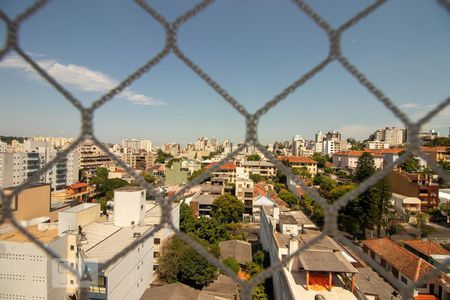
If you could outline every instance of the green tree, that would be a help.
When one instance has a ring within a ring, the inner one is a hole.
[[[160,148],[157,153],[157,156],[155,160],[155,163],[163,164],[168,159],[174,157],[170,154],[163,152]]]
[[[417,225],[417,226],[419,230],[418,238],[421,238],[426,237],[431,233],[433,232],[433,227],[427,225],[429,219],[429,215],[425,213],[421,212],[416,215]]]
[[[330,190],[328,194],[328,200],[332,203],[339,199],[341,197],[355,188],[356,186],[352,184],[353,185],[345,185],[337,186]]]
[[[400,165],[399,166],[404,170],[409,173],[416,173],[420,171],[421,167],[419,159],[416,158],[411,155],[409,155],[405,161]],[[401,155],[405,152],[403,151],[399,153]]]
[[[253,290],[253,300],[264,300],[268,299],[268,297],[266,293],[265,294],[265,289],[263,284],[259,284],[261,285],[257,285]]]
[[[260,161],[261,159],[261,157],[257,154],[251,154],[253,155],[249,155],[247,158],[247,161]]]
[[[278,194],[279,198],[280,198],[284,201],[291,206],[298,204],[298,198],[296,194],[286,189],[282,189]]]
[[[328,177],[321,174],[317,174],[314,178],[313,180],[313,184],[315,185],[319,185],[320,187],[320,191],[322,195],[322,196],[327,197],[329,192],[336,187],[337,184],[336,181]]]
[[[217,269],[207,261],[204,257],[193,250],[177,236],[173,236],[163,244],[161,255],[158,260],[159,265],[157,272],[160,279],[168,283],[181,282],[195,288],[199,289],[211,283],[217,276]],[[197,239],[202,245],[209,249],[209,245],[204,241]]]
[[[353,205],[348,206],[355,211],[347,210],[347,216],[356,216],[359,214],[359,218],[360,223],[358,227],[361,231],[362,237],[366,238],[366,229],[372,229],[377,222],[377,217],[379,217],[379,207],[378,202],[376,199],[376,195],[373,188],[369,188],[356,199],[352,201]],[[357,167],[355,171],[355,178],[359,184],[361,183],[374,174],[376,170],[373,157],[370,153],[364,152],[359,158],[357,163]]]
[[[192,209],[188,204],[184,203],[183,202],[180,206],[180,230],[186,233],[191,233],[195,231],[195,219],[194,214]]]
[[[423,145],[428,146],[432,146],[430,147],[437,146],[445,146],[449,147],[450,145],[450,137],[439,137],[435,139],[428,142]]]
[[[107,201],[113,198],[113,191],[118,188],[129,185],[127,181],[117,178],[112,179],[108,179],[108,169],[101,167],[96,170],[96,175],[89,180],[91,184],[95,185],[96,191],[98,197],[106,197],[106,201]]]
[[[223,260],[223,264],[229,268],[232,271],[237,274],[240,270],[240,266],[236,259],[232,257],[228,257]]]
[[[251,174],[249,177],[253,182],[258,183],[264,180],[265,178],[265,177],[259,174]]]
[[[377,203],[376,220],[377,233],[377,237],[380,237],[382,227],[386,230],[389,223],[389,217],[388,219],[389,212],[392,207],[391,201],[392,195],[391,188],[389,182],[384,178],[377,182],[373,188],[373,193],[374,199]]]
[[[188,180],[190,181],[194,179],[204,173],[207,170],[204,168],[197,170],[192,173],[189,177]],[[201,183],[207,180],[208,179],[206,179],[201,182]]]
[[[145,181],[152,184],[156,182],[156,177],[152,174],[148,172],[145,172],[143,175]]]
[[[320,153],[316,152],[316,154],[315,152],[311,158],[316,161],[317,161],[318,165],[319,168],[323,168],[325,167],[325,163],[330,161],[330,157],[327,155],[323,155]]]
[[[235,223],[239,222],[242,218],[242,214],[244,213],[244,204],[234,196],[227,194],[223,195],[214,200],[211,210],[211,217],[214,218],[221,223],[230,223],[234,222]]]
[[[219,243],[221,241],[227,240],[231,237],[228,231],[227,232],[226,224],[220,222],[214,218],[201,217],[197,221],[195,225],[195,230],[194,235],[204,240],[209,242],[211,244]]]

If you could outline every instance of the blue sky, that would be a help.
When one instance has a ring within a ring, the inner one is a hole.
[[[196,63],[251,112],[255,111],[289,84],[320,62],[328,54],[328,40],[326,35],[289,0],[219,0],[184,25],[179,32],[179,47]],[[22,25],[20,33],[20,46],[86,105],[90,103],[151,58],[163,48],[165,37],[162,27],[132,1],[53,1]],[[412,118],[416,119],[450,95],[450,17],[435,1],[409,0],[392,0],[345,33],[342,39],[342,49],[347,58]],[[201,136],[216,136],[221,140],[228,138],[236,142],[243,140],[245,121],[237,112],[174,55],[170,54],[158,65],[133,84],[125,94],[115,98],[95,113],[96,135],[105,142],[117,142],[126,137],[150,138],[158,145],[165,142],[189,143]],[[333,63],[261,118],[259,132],[261,142],[288,139],[297,134],[311,138],[316,131],[340,130],[345,137],[365,138],[378,127],[402,125],[391,113],[337,63]],[[36,76],[19,58],[11,54],[0,64],[0,135],[32,135],[77,136],[80,128],[80,118],[76,111],[64,98]],[[335,28],[372,2],[361,0],[309,0],[309,4]],[[187,0],[147,1],[171,21],[197,2]],[[423,129],[436,129],[447,136],[450,124],[450,109],[446,109]],[[1,9],[12,17],[24,9],[32,1],[1,1]],[[5,25],[0,22],[0,39],[5,39]]]

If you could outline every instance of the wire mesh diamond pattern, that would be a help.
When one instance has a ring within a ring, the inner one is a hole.
[[[166,41],[161,51],[124,79],[114,88],[92,103],[90,107],[86,107],[50,75],[21,48],[19,42],[19,30],[22,23],[45,7],[49,0],[38,0],[12,20],[0,9],[0,17],[7,27],[7,37],[3,47],[0,51],[0,61],[10,52],[14,51],[25,61],[44,79],[79,111],[82,119],[82,125],[79,137],[66,149],[58,153],[55,158],[22,184],[13,188],[12,194],[1,193],[3,213],[1,223],[8,221],[51,257],[56,258],[59,256],[37,239],[14,219],[11,209],[11,202],[18,194],[86,140],[91,140],[153,196],[162,208],[161,223],[142,236],[106,262],[104,266],[109,266],[145,240],[152,237],[155,232],[164,226],[168,226],[186,243],[236,282],[240,287],[241,299],[252,299],[252,288],[282,269],[283,265],[296,255],[305,250],[328,234],[339,240],[363,257],[368,256],[347,240],[337,228],[337,211],[386,176],[397,165],[402,163],[410,154],[414,154],[428,161],[430,168],[447,182],[450,182],[450,174],[433,162],[420,150],[419,129],[450,104],[450,97],[441,102],[437,107],[420,120],[414,123],[390,99],[347,59],[341,49],[341,36],[350,28],[355,26],[384,4],[387,0],[377,0],[335,29],[328,22],[303,0],[292,0],[293,4],[314,23],[326,33],[329,39],[329,53],[321,62],[285,88],[253,114],[249,113],[242,104],[232,96],[217,82],[187,56],[179,47],[177,36],[178,29],[191,19],[214,3],[214,0],[204,0],[171,22],[170,22],[144,0],[133,0],[136,4],[164,28],[166,36]],[[191,181],[175,194],[166,199],[122,160],[117,157],[95,137],[93,126],[93,112],[103,106],[159,63],[171,52],[204,81],[240,114],[246,119],[246,134],[244,143],[217,164]],[[313,189],[309,187],[260,143],[257,136],[259,119],[265,114],[329,65],[333,61],[337,62],[372,94],[408,128],[408,144],[405,153],[396,161],[388,165],[331,205]],[[248,281],[244,281],[239,278],[201,245],[176,228],[171,219],[171,204],[178,199],[188,190],[202,181],[244,149],[248,145],[253,145],[281,171],[291,180],[304,189],[326,212],[324,229],[321,235],[313,239],[299,249],[282,260],[275,263]],[[434,271],[405,287],[396,286],[404,299],[412,299],[413,290],[438,274]],[[444,10],[450,14],[450,0],[436,0]],[[386,270],[375,264],[370,265],[380,273],[386,274]],[[77,271],[70,267],[66,266],[73,274],[79,277]],[[81,297],[86,297],[86,291],[82,290]],[[450,267],[450,259],[443,264]]]

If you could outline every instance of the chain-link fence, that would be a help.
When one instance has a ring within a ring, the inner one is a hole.
[[[341,37],[349,28],[353,27],[384,4],[387,0],[377,0],[337,28],[333,27],[303,0],[292,0],[295,5],[326,33],[329,39],[329,53],[322,61],[279,93],[253,114],[250,113],[217,82],[190,59],[179,47],[177,33],[181,26],[214,3],[214,0],[204,0],[171,22],[143,0],[133,1],[165,29],[166,41],[162,50],[116,86],[93,103],[90,107],[86,107],[50,75],[19,46],[19,28],[31,16],[38,13],[49,1],[38,0],[14,19],[10,19],[4,12],[0,11],[0,17],[7,25],[7,34],[6,43],[0,51],[0,61],[10,52],[14,51],[25,61],[43,78],[69,101],[81,113],[82,123],[80,135],[68,148],[58,153],[56,158],[43,167],[25,182],[14,188],[12,194],[2,194],[2,207],[3,211],[1,223],[10,222],[34,243],[53,258],[58,259],[58,255],[38,240],[14,219],[11,209],[12,199],[33,182],[38,181],[41,175],[48,171],[60,160],[86,140],[91,140],[127,172],[159,202],[163,212],[160,224],[117,254],[103,265],[105,268],[115,262],[145,240],[152,237],[154,233],[163,226],[169,226],[184,241],[239,285],[242,299],[251,299],[254,287],[282,269],[284,264],[327,234],[339,240],[363,257],[368,257],[360,249],[347,240],[337,228],[337,216],[339,209],[368,189],[390,173],[395,166],[402,163],[411,154],[417,155],[427,161],[431,169],[447,182],[450,182],[450,175],[420,150],[420,142],[418,135],[421,127],[450,104],[450,96],[425,116],[416,122],[412,122],[408,117],[345,56],[341,49]],[[228,155],[220,162],[187,184],[174,195],[166,199],[131,168],[112,153],[95,136],[93,126],[93,113],[124,90],[144,74],[149,71],[171,53],[185,64],[246,119],[246,134],[245,143]],[[257,134],[259,119],[265,114],[308,81],[333,61],[337,62],[355,78],[405,125],[408,130],[408,144],[405,153],[395,162],[391,163],[335,202],[331,205],[313,189],[309,187],[287,167],[282,163],[259,142]],[[207,178],[222,165],[244,149],[248,145],[253,145],[283,173],[306,191],[326,211],[325,222],[322,234],[282,260],[272,265],[248,281],[244,281],[239,278],[201,245],[176,228],[172,223],[171,212],[171,204],[191,188]],[[407,286],[396,286],[404,299],[411,299],[415,288],[419,287],[437,275],[437,269]],[[450,2],[446,0],[436,0],[442,8],[450,14]],[[387,274],[384,269],[374,263],[372,267],[382,274]],[[78,276],[77,271],[68,267],[72,273]],[[443,264],[450,267],[450,259]]]

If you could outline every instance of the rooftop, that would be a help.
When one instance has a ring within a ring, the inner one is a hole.
[[[438,244],[430,240],[411,240],[407,241],[404,241],[405,244],[417,251],[429,257],[429,256],[434,255],[450,255],[450,251],[447,250]]]
[[[77,213],[84,210],[97,206],[100,206],[100,204],[96,203],[81,203],[77,205],[67,209],[61,211],[61,212],[68,213]]]
[[[359,157],[364,153],[366,152],[378,157],[383,156],[383,154],[369,150],[365,151],[361,150],[349,150],[345,151],[336,152],[334,155],[335,156],[352,156]]]
[[[271,197],[265,196],[261,196],[260,194],[254,201],[254,206],[278,206],[275,202],[275,201],[270,198]]]
[[[112,224],[107,224],[93,223],[83,228],[83,232],[85,232],[88,243],[82,246],[87,258],[95,258],[97,263],[104,263],[135,241],[134,233],[138,233],[141,235],[150,230],[153,226],[141,226],[117,227]],[[120,261],[118,261],[110,267],[112,267]]]
[[[87,185],[89,184],[82,182],[77,182],[79,183],[75,183],[69,186],[68,187],[68,188],[75,189],[85,187],[89,186]]]
[[[317,161],[314,160],[308,157],[300,156],[278,156],[277,159],[281,161],[285,161],[285,160],[292,163],[304,163],[317,164]]]
[[[282,212],[280,215],[280,219],[281,217],[281,215],[287,215],[292,217],[296,222],[296,224],[301,226],[302,225],[310,227],[316,227],[315,225],[303,212],[299,211],[290,211],[286,212]]]
[[[222,274],[220,274],[216,280],[209,285],[203,289],[202,293],[206,292],[206,293],[217,296],[221,297],[223,297],[219,299],[236,299],[235,297],[237,294],[237,284],[230,278]]]
[[[361,243],[373,251],[391,265],[407,276],[415,282],[421,277],[435,269],[432,265],[422,259],[406,249],[395,242],[388,238],[380,238],[382,239],[366,240]],[[440,277],[448,283],[450,283],[450,277],[441,272]]]
[[[157,287],[153,287],[145,291],[140,300],[159,300],[163,299],[174,300],[179,300],[177,299],[183,300],[198,299],[200,291],[181,283],[174,283],[166,285]]]
[[[225,163],[219,167],[219,170],[234,170],[236,169],[236,165],[232,163]],[[211,163],[206,166],[207,169],[211,168],[216,165],[218,164],[216,163]]]
[[[212,205],[215,199],[218,198],[218,195],[202,194],[198,196],[193,198],[191,201],[192,202],[198,202],[199,204]]]
[[[140,186],[126,186],[113,190],[116,192],[133,192],[142,191],[146,189]]]
[[[268,167],[275,167],[275,165],[273,163],[265,161],[243,161],[245,162],[241,162],[241,166],[249,166]]]
[[[304,270],[309,271],[338,272],[336,273],[358,273],[355,267],[345,259],[345,258],[340,252],[326,251],[308,251],[302,252],[298,255],[300,263]]]
[[[46,230],[39,230],[37,225],[33,225],[35,226],[30,226],[25,229],[30,233],[37,239],[43,243],[47,244],[58,238],[58,231],[57,227],[45,229]],[[6,233],[0,234],[0,241],[21,242],[30,242],[27,236],[17,229],[16,230],[10,231]]]
[[[236,259],[239,264],[243,265],[248,262],[252,261],[252,251],[251,244],[247,242],[236,240],[230,240],[228,241],[220,242],[219,246],[220,248],[220,258],[223,259],[230,257],[232,257]]]

